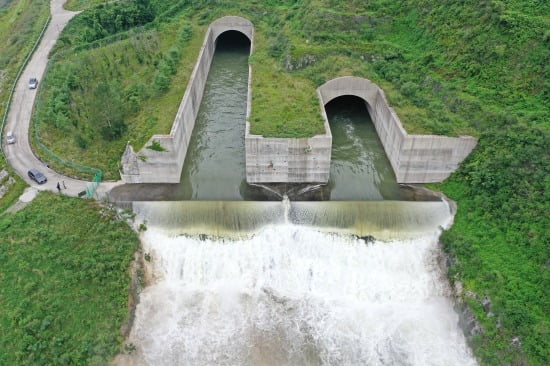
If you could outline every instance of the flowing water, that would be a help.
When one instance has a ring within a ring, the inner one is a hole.
[[[248,85],[248,59],[250,48],[248,40],[243,36],[235,38],[229,32],[226,37],[220,36],[215,54],[213,58],[196,123],[192,133],[177,195],[179,199],[220,199],[227,200],[242,199],[240,191],[242,186],[246,186],[245,178],[244,141],[246,110],[246,100]]]
[[[451,224],[452,216],[446,202],[374,201],[400,198],[400,193],[384,153],[364,115],[336,105],[328,108],[335,141],[329,195],[334,201],[314,202],[292,202],[288,200],[265,202],[241,201],[250,196],[250,189],[244,181],[244,128],[248,50],[240,47],[236,52],[222,47],[216,51],[203,101],[184,168],[181,185],[135,185],[143,200],[132,204],[137,224],[145,223],[148,229],[142,234],[143,252],[150,261],[145,261],[145,276],[148,286],[141,292],[128,342],[136,346],[135,353],[119,357],[119,364],[132,365],[476,365],[458,325],[441,259],[442,254],[437,242],[441,229]],[[323,190],[316,186],[293,187],[297,196]],[[265,187],[275,197],[282,197],[289,190]],[[166,202],[145,202],[143,191],[153,200],[189,200]]]
[[[338,98],[327,104],[326,110],[330,125],[333,138],[333,144],[330,176],[331,200],[398,200],[404,198],[404,194],[397,183],[390,163],[383,148],[363,100],[357,97],[346,96]]]
[[[328,202],[322,204],[285,202],[207,202],[204,210],[192,210],[188,202],[135,202],[138,221],[147,220],[149,229],[143,234],[143,250],[151,256],[146,272],[151,284],[142,292],[129,342],[138,346],[132,363],[146,365],[473,365],[475,361],[468,350],[449,296],[450,292],[440,263],[441,253],[437,243],[440,228],[450,223],[451,215],[446,202],[394,202],[389,205],[363,201],[364,207],[357,207],[358,203]],[[192,224],[182,225],[189,214],[182,219],[178,213],[193,212]],[[236,218],[230,222],[218,219],[226,214]],[[204,235],[191,234],[196,223]],[[369,236],[362,237],[366,231],[355,231],[355,227],[368,229]],[[365,215],[365,211],[374,211],[372,215]]]

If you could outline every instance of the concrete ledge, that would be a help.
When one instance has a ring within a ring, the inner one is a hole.
[[[395,173],[398,183],[425,183],[442,181],[458,168],[460,164],[469,154],[477,144],[477,139],[469,136],[463,136],[455,138],[432,135],[408,135],[394,110],[389,106],[385,94],[377,85],[366,79],[348,76],[334,79],[329,81],[318,88],[318,94],[323,105],[340,96],[356,96],[365,100],[369,113]],[[326,114],[323,115],[326,121]]]
[[[211,63],[215,51],[216,41],[219,35],[227,31],[239,31],[249,38],[251,42],[251,53],[254,33],[254,28],[251,22],[244,18],[233,16],[225,16],[213,22],[208,29],[196,64],[191,76],[185,93],[182,100],[169,135],[153,135],[137,154],[129,142],[121,160],[122,165],[121,178],[125,183],[179,183],[189,143],[201,102]],[[164,151],[158,151],[146,148],[154,143],[159,143]]]

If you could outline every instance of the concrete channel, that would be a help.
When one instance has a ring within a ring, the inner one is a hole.
[[[330,175],[332,136],[325,108],[326,104],[340,96],[355,96],[364,100],[394,172],[398,183],[426,183],[443,181],[451,174],[476,146],[478,140],[469,136],[451,137],[431,135],[410,135],[404,129],[398,116],[389,105],[382,89],[367,79],[349,76],[337,78],[329,81],[317,89],[320,112],[324,120],[325,133],[308,138],[273,138],[250,134],[250,127],[252,70],[249,70],[245,140],[246,179],[248,183],[327,183]],[[197,116],[218,37],[226,31],[237,31],[248,37],[251,43],[250,52],[253,53],[254,26],[248,19],[235,16],[227,16],[214,21],[209,27],[197,61],[173,124],[170,135],[153,135],[146,145],[161,144],[163,152],[144,148],[136,153],[129,143],[122,157],[121,177],[124,183],[178,183]]]

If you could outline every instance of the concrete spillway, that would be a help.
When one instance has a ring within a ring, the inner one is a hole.
[[[176,203],[144,202],[134,204],[137,222],[146,221],[148,229],[142,236],[143,250],[147,254],[146,275],[150,284],[141,294],[134,325],[129,340],[137,349],[126,361],[133,365],[194,365],[217,364],[262,365],[451,365],[476,365],[458,325],[458,316],[454,311],[449,288],[439,259],[442,255],[436,241],[441,227],[449,224],[451,215],[445,202],[420,203],[406,202],[293,203],[286,202],[186,202]]]
[[[132,187],[157,190],[158,196],[176,199],[219,199],[210,201],[132,202],[128,204],[136,214],[136,225],[144,224],[147,229],[142,235],[146,279],[148,286],[141,292],[135,319],[128,342],[137,347],[134,354],[120,356],[122,364],[143,365],[266,364],[295,365],[367,364],[372,365],[476,365],[458,325],[437,240],[442,228],[449,226],[453,216],[446,202],[361,201],[289,202],[219,201],[245,198],[244,166],[248,182],[327,182],[330,164],[332,135],[326,119],[326,134],[308,139],[267,139],[244,132],[245,160],[234,165],[224,159],[230,154],[232,137],[212,143],[215,136],[229,131],[221,124],[208,126],[208,112],[204,119],[198,106],[211,100],[205,87],[218,37],[231,27],[252,39],[253,29],[249,22],[237,17],[227,17],[213,22],[170,136],[153,136],[168,151],[147,153],[146,159],[138,159],[131,146],[126,149],[123,176],[128,183],[175,181],[184,166],[181,184]],[[380,129],[378,125],[391,129],[398,125],[384,124],[394,117],[381,92],[347,80],[319,90],[321,114],[325,115],[324,105],[354,85],[351,95],[359,95],[365,102],[397,180],[402,178],[403,147],[411,140]],[[391,184],[387,180],[376,188],[378,196]],[[422,147],[426,156],[438,159],[433,149]],[[316,185],[299,188],[299,192],[311,190]],[[251,90],[249,86],[247,109],[249,113]],[[356,198],[356,192],[350,192],[348,199]],[[194,128],[195,118],[201,126]]]
[[[367,79],[347,76],[334,79],[324,84],[318,88],[318,95],[324,105],[336,98],[348,95],[359,97],[365,101],[367,108],[399,183],[417,183],[440,182],[447,178],[469,154],[477,144],[477,139],[469,136],[453,137],[429,135],[411,135],[407,133],[395,111],[390,106],[382,89]]]
[[[175,202],[132,202],[132,208],[136,215],[151,225],[162,228],[173,235],[192,234],[209,234],[221,237],[240,238],[249,236],[269,225],[287,223],[310,227],[323,231],[364,236],[370,235],[380,239],[391,239],[406,236],[415,236],[447,224],[449,208],[443,201],[433,202],[382,201],[374,202],[356,201],[334,202],[289,202],[285,205],[280,202],[226,201],[177,201]]]

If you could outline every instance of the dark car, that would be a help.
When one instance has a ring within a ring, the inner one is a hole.
[[[41,184],[45,183],[47,180],[45,176],[39,171],[36,169],[31,169],[28,171],[28,175],[30,179],[35,181],[36,183]]]

